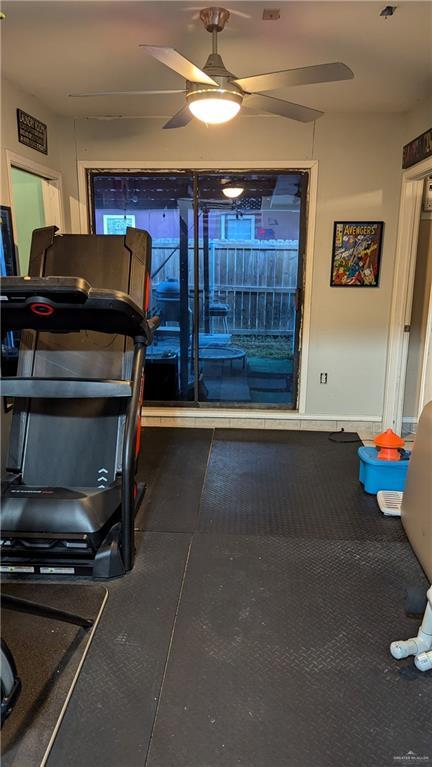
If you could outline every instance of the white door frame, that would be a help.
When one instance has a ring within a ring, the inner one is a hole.
[[[298,409],[290,412],[293,418],[306,412],[306,400],[311,310],[314,244],[317,202],[318,172],[318,160],[257,161],[253,162],[237,161],[188,162],[146,161],[127,161],[79,160],[78,164],[79,210],[81,233],[88,233],[89,207],[87,180],[87,170],[110,170],[122,172],[134,170],[147,171],[193,170],[200,171],[228,170],[232,172],[238,170],[307,170],[309,174],[306,245],[306,251],[303,255],[304,263],[304,291],[302,324],[300,338],[300,361],[298,403]],[[249,411],[256,415],[260,411]]]
[[[432,156],[403,172],[399,216],[399,222],[396,249],[389,336],[383,414],[383,427],[390,427],[400,433],[401,429],[409,337],[409,327],[411,316],[420,218],[424,183],[424,179],[432,173]]]
[[[429,297],[428,314],[424,348],[422,362],[422,367],[420,387],[419,398],[419,404],[417,418],[419,420],[423,407],[432,399],[432,284]]]
[[[57,225],[62,231],[64,227],[63,189],[61,172],[10,151],[5,151],[6,159],[10,206],[12,213],[12,219],[15,233],[17,231],[14,206],[12,174],[12,168],[18,168],[38,176],[50,182],[48,189],[44,188],[44,207],[46,212],[55,207],[56,211],[56,218],[58,210],[59,221]],[[52,196],[54,191],[56,192],[55,197]]]

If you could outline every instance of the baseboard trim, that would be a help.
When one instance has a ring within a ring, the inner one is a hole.
[[[323,414],[314,414],[300,415],[296,412],[285,413],[280,411],[250,411],[229,409],[203,410],[188,408],[149,408],[143,408],[141,421],[143,426],[192,428],[237,428],[335,431],[344,430],[358,432],[362,438],[372,438],[381,431],[381,416],[346,416]]]
[[[143,417],[177,418],[181,419],[186,418],[211,418],[215,420],[227,418],[244,420],[248,418],[255,419],[278,420],[313,420],[371,422],[377,423],[382,421],[382,415],[360,415],[322,414],[299,414],[298,411],[284,411],[279,410],[219,408],[212,409],[164,407],[143,407],[142,412]]]

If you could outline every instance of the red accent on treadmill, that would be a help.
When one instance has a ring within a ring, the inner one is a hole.
[[[137,420],[136,432],[135,443],[135,454],[136,458],[138,456],[140,451],[141,437],[141,430],[140,425],[141,417],[139,414],[139,418]]]
[[[144,308],[146,311],[149,309],[150,297],[150,279],[148,275],[147,274],[145,281],[144,303]]]
[[[135,456],[137,457],[140,451],[141,437],[141,412],[143,401],[144,379],[144,374],[142,374],[140,385],[139,406],[137,418],[136,430],[135,445]]]
[[[55,313],[55,309],[50,304],[46,304],[41,302],[35,302],[30,304],[30,309],[35,315],[40,316],[44,316],[49,317]]]

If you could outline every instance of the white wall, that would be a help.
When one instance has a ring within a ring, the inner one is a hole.
[[[245,116],[222,128],[208,128],[194,123],[183,130],[163,131],[161,118],[104,121],[79,119],[76,128],[78,159],[103,164],[104,160],[118,161],[119,167],[127,167],[128,161],[158,162],[163,169],[165,162],[186,162],[219,161],[235,167],[236,161],[250,161],[252,169],[255,161],[280,161],[281,167],[288,161],[315,159],[319,160],[318,199],[313,285],[311,340],[306,409],[307,414],[332,414],[344,416],[380,416],[382,411],[389,313],[400,185],[401,150],[404,120],[403,115],[327,115],[314,124],[304,125],[269,117]],[[330,265],[333,223],[336,219],[385,220],[385,228],[380,287],[366,289],[329,288]],[[328,372],[328,385],[319,385],[319,373]]]
[[[405,114],[404,135],[403,144],[407,143],[432,127],[432,94],[429,98],[418,104],[409,112]]]
[[[315,154],[319,161],[319,181],[313,288],[311,350],[309,369],[307,403],[312,412],[367,415],[382,415],[389,312],[391,296],[400,186],[401,144],[402,121],[399,115],[341,115],[322,120],[317,126]],[[343,289],[329,287],[331,241],[335,219],[344,220],[384,220],[383,248],[378,288]],[[328,385],[319,385],[319,372],[328,372]]]
[[[19,86],[3,78],[1,84],[1,153],[0,194],[1,204],[7,205],[11,204],[6,161],[6,150],[53,170],[65,174],[69,179],[76,175],[74,140],[74,125],[72,120],[56,115],[36,98],[22,90]],[[46,155],[26,146],[18,141],[17,120],[16,112],[17,108],[21,108],[46,124],[48,128],[48,154]],[[69,229],[71,225],[70,216],[70,203],[64,205],[65,221],[65,230]]]

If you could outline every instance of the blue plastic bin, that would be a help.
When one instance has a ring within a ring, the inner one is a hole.
[[[374,494],[381,490],[404,491],[409,460],[391,461],[380,460],[378,457],[377,448],[363,446],[358,449],[358,453],[360,460],[360,472],[359,479],[367,493]]]

